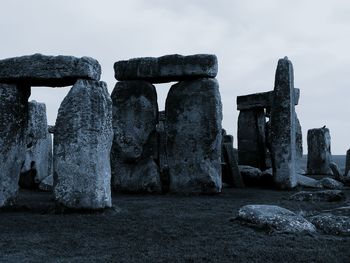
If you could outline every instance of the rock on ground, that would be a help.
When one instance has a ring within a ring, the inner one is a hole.
[[[270,230],[276,230],[282,232],[292,233],[303,232],[316,232],[315,226],[300,215],[298,215],[291,211],[281,207],[272,205],[246,205],[239,209],[238,215],[237,219],[250,225],[254,227]]]
[[[144,81],[123,81],[117,83],[112,93],[113,111],[113,123],[114,137],[111,155],[112,181],[112,186],[114,190],[125,192],[161,192],[162,188],[160,178],[159,169],[155,160],[157,157],[157,139],[156,128],[158,117],[158,111],[157,96],[155,88],[152,84]]]
[[[318,201],[327,202],[342,201],[346,199],[345,193],[339,190],[322,190],[320,191],[301,191],[289,197],[290,200],[301,201]]]
[[[29,104],[29,114],[27,134],[26,144],[27,148],[25,160],[21,169],[20,180],[20,186],[23,188],[36,188],[42,179],[52,174],[52,141],[51,134],[48,133],[47,119],[46,114],[46,105],[43,103],[39,103],[35,101],[31,101]],[[33,183],[34,185],[30,186],[30,181],[34,174]]]
[[[322,179],[321,178],[320,183],[323,187],[323,188],[328,189],[337,189],[339,190],[343,188],[344,186],[344,184],[338,181],[328,177]]]
[[[26,130],[28,115],[28,99],[30,95],[30,86],[18,86],[14,85],[0,84],[0,207],[12,204],[15,200],[17,195],[19,176],[22,164],[25,158]]]
[[[103,82],[84,80],[78,80],[64,99],[59,109],[55,127],[54,146],[54,179],[55,183],[54,194],[57,203],[69,208],[84,209],[99,209],[111,206],[111,197],[110,182],[111,178],[110,161],[110,152],[113,138],[112,119],[112,103],[107,90],[107,85]]]
[[[275,184],[282,189],[289,189],[295,187],[297,184],[296,169],[296,128],[294,86],[293,66],[291,62],[286,58],[278,60],[278,65],[276,70],[273,103],[271,109],[271,116],[270,120],[271,124],[271,155]]]
[[[342,216],[329,214],[321,214],[308,218],[310,222],[314,224],[316,228],[327,234],[338,235],[350,235],[350,217],[346,216]]]
[[[298,185],[305,187],[316,188],[321,188],[323,187],[321,182],[313,178],[309,177],[299,174],[297,174]]]
[[[52,191],[53,189],[53,175],[49,175],[51,176],[48,176],[41,181],[39,185],[39,189],[42,191]]]
[[[24,56],[11,58],[0,60],[0,82],[13,83],[24,83],[31,86],[47,86],[52,87],[69,86],[74,84],[79,79],[99,80],[101,73],[101,67],[97,60],[87,57],[78,58],[71,56],[47,56],[40,54],[33,54],[35,55]]]
[[[218,66],[217,57],[214,55],[204,54],[200,54],[188,56],[183,56],[175,54],[173,55],[168,55],[156,58],[157,57],[152,57],[136,58],[124,61],[119,61],[114,64],[115,78],[120,81],[127,80],[145,80],[154,83],[161,83],[175,81],[180,81],[198,78],[212,78],[216,77],[218,70]]]
[[[167,150],[170,180],[169,190],[172,192],[192,194],[190,193],[202,193],[211,194],[220,192],[222,184],[221,179],[221,151],[222,129],[221,125],[222,119],[222,107],[218,83],[216,79],[199,79],[194,81],[184,81],[172,86],[166,100],[166,116]]]
[[[331,175],[332,173],[330,165],[332,159],[331,152],[331,140],[330,133],[328,128],[323,127],[323,128],[312,129],[308,130],[307,139],[308,150],[307,161],[307,174],[318,175]]]

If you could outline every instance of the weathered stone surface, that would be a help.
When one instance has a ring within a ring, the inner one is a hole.
[[[260,108],[252,110],[241,110],[238,119],[238,133],[237,137],[238,143],[238,163],[241,165],[246,165],[256,167],[263,170],[266,168],[266,146],[265,129],[266,121],[263,108]]]
[[[297,185],[296,168],[296,140],[295,119],[294,84],[293,67],[291,62],[286,58],[279,60],[276,72],[274,93],[273,100],[273,105],[271,109],[271,156],[275,182],[277,186],[283,189],[293,188]]]
[[[295,141],[296,149],[296,172],[300,174],[304,173],[304,171],[302,168],[303,159],[302,161],[303,155],[303,145],[302,132],[302,128],[299,120],[296,113],[295,114],[295,124],[296,138],[295,136],[296,142]]]
[[[216,79],[199,79],[194,81],[184,81],[172,86],[167,97],[166,102],[167,151],[170,177],[170,191],[181,193],[205,193],[210,194],[220,192],[222,184],[221,179],[221,144],[222,136],[221,132],[222,112],[222,107],[218,83]]]
[[[226,142],[222,144],[222,152],[223,160],[225,164],[222,170],[222,182],[234,187],[243,188],[244,186],[243,180],[239,170],[238,163],[234,153],[233,144],[229,142]],[[227,135],[223,136],[227,138]]]
[[[28,99],[30,95],[30,87],[26,86],[21,87],[14,85],[0,84],[0,207],[12,204],[15,201],[18,189],[19,176],[22,163],[24,161],[25,155],[26,129],[28,114]]]
[[[175,54],[173,55],[168,55],[156,58],[152,57],[136,58],[124,61],[119,61],[114,64],[115,78],[120,81],[127,80],[145,80],[154,83],[159,83],[188,80],[196,78],[215,78],[218,71],[218,66],[217,57],[214,55],[204,54],[200,54],[188,56],[183,56]]]
[[[305,176],[300,174],[297,174],[298,185],[305,187],[314,188],[321,188],[323,187],[320,181],[317,180],[310,177]]]
[[[328,189],[339,189],[337,190],[343,189],[344,186],[343,183],[340,182],[331,178],[327,177],[322,179],[321,178],[320,182],[323,187],[323,188]]]
[[[156,128],[158,116],[158,112],[157,97],[155,87],[150,83],[143,81],[123,81],[117,83],[112,93],[113,109],[113,124],[114,136],[111,154],[112,180],[112,185],[114,190],[125,192],[162,192],[159,169],[155,161],[157,157],[157,139]]]
[[[268,230],[276,230],[280,232],[292,233],[305,232],[316,232],[315,226],[300,215],[298,215],[291,211],[281,207],[272,205],[247,205],[240,208],[237,219],[250,225],[254,227],[260,228]]]
[[[338,163],[333,162],[329,162],[331,163],[329,164],[333,175],[336,180],[341,180],[342,176],[342,174],[337,164]]]
[[[346,156],[346,160],[345,171],[344,176],[347,176],[350,170],[350,149],[348,150],[347,151]]]
[[[71,56],[47,56],[40,54],[35,54],[33,55],[11,58],[0,60],[0,82],[13,83],[24,83],[31,86],[43,86],[56,87],[73,85],[78,79],[84,79],[99,80],[101,73],[101,67],[97,60],[87,57],[78,58]]]
[[[289,199],[291,200],[300,201],[320,201],[327,202],[342,201],[346,199],[345,193],[339,190],[322,190],[320,191],[301,191],[297,193],[292,195]]]
[[[43,179],[51,174],[52,174],[52,141],[51,134],[48,133],[46,111],[46,105],[43,103],[39,103],[35,101],[31,101],[29,104],[29,114],[26,144],[27,148],[25,160],[21,168],[20,181],[20,186],[24,188],[36,188]],[[21,184],[21,182],[25,182],[28,181],[27,183]],[[32,183],[29,182],[33,179]]]
[[[158,139],[158,160],[161,183],[163,192],[168,192],[169,190],[169,167],[167,158],[166,143],[166,132],[165,128],[166,122],[166,118],[165,111],[160,111],[159,114],[159,119],[157,127]]]
[[[110,182],[111,178],[110,161],[110,152],[113,138],[112,119],[112,103],[108,93],[106,84],[103,82],[84,80],[78,80],[61,103],[58,113],[54,138],[54,179],[55,183],[54,194],[57,203],[66,207],[76,209],[100,209],[111,206],[111,197]]]
[[[48,176],[41,181],[39,185],[39,189],[42,191],[44,191],[51,192],[53,189],[53,175],[49,175],[51,176]]]
[[[248,110],[258,108],[269,108],[272,106],[273,102],[273,91],[268,91],[270,92],[265,92],[252,94],[241,96],[237,96],[237,101],[236,99],[237,106],[237,110]],[[294,91],[294,101],[295,105],[298,105],[300,94],[300,90],[295,88]]]
[[[316,228],[327,234],[338,235],[350,235],[350,217],[346,216],[341,216],[329,214],[319,214],[321,215],[314,216],[310,218],[309,219],[310,222],[316,226]]]
[[[331,139],[330,134],[328,128],[323,127],[323,128],[312,129],[308,130],[307,139],[308,148],[307,169],[307,174],[320,175],[332,175],[332,170],[331,172],[330,164],[332,160],[331,151]]]
[[[262,171],[258,168],[250,166],[242,165],[240,165],[238,166],[241,174],[244,179],[248,178],[255,179],[260,178],[262,173]]]
[[[273,181],[272,170],[268,169],[263,172],[259,169],[254,167],[248,166],[243,166],[239,165],[239,169],[245,185],[250,186],[257,186],[261,187],[264,186],[264,187],[273,185]]]

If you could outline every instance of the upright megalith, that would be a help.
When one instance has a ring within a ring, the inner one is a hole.
[[[117,83],[112,93],[113,109],[113,124],[114,136],[111,154],[112,180],[113,189],[125,192],[162,192],[159,169],[156,163],[157,155],[157,138],[156,127],[158,120],[158,111],[157,96],[155,88],[152,84],[144,81],[123,81]]]
[[[40,54],[36,54],[27,56],[17,57],[0,60],[0,82],[11,83],[23,83],[32,86],[44,86],[57,87],[73,85],[78,79],[99,80],[101,73],[101,67],[97,60],[87,57],[78,58],[71,56],[48,56]]]
[[[302,132],[302,128],[299,120],[297,116],[297,114],[295,114],[295,124],[296,138],[295,136],[296,142],[295,141],[296,145],[296,170],[299,174],[304,172],[306,172],[302,170],[302,166],[303,150],[303,145]]]
[[[26,154],[24,162],[21,169],[20,182],[20,186],[26,188],[37,188],[42,180],[52,174],[52,141],[51,134],[49,134],[48,129],[46,111],[46,105],[43,103],[39,103],[35,101],[31,101],[29,104],[29,114],[26,141]]]
[[[347,150],[346,154],[346,158],[345,171],[344,176],[349,176],[348,174],[350,170],[350,149],[348,150]]]
[[[325,127],[312,129],[308,130],[307,139],[308,150],[307,167],[307,174],[318,175],[331,175],[332,171],[330,167],[330,164],[332,160],[331,149],[331,139],[329,129]]]
[[[218,82],[216,79],[203,78],[190,81],[184,81],[172,86],[166,100],[166,122],[167,144],[167,151],[170,179],[169,188],[171,192],[184,193],[205,193],[210,194],[220,192],[222,184],[221,179],[221,146],[222,130],[221,126],[222,116],[222,108]]]
[[[153,57],[135,58],[124,61],[119,61],[114,64],[115,78],[120,81],[129,80],[145,80],[154,83],[162,83],[166,82],[188,80],[196,78],[212,78],[216,77],[218,70],[218,64],[216,55],[206,54],[200,54],[187,56],[183,56],[176,54],[159,57]]]
[[[274,180],[277,186],[283,189],[287,189],[295,187],[297,184],[296,169],[296,144],[295,111],[294,80],[292,63],[291,63],[286,56],[284,59],[280,59],[276,70],[274,91],[273,98],[273,103],[271,109],[271,154]]]
[[[5,84],[0,84],[0,207],[12,204],[16,198],[18,190],[18,183],[21,166],[25,158],[26,140],[26,130],[28,115],[28,99],[30,95],[30,86],[24,86]]]
[[[255,167],[264,170],[266,169],[266,143],[265,130],[266,120],[264,110],[264,108],[253,108],[255,109],[241,110],[238,119],[238,161],[240,165],[247,165]]]
[[[111,197],[110,182],[111,178],[110,159],[110,152],[113,138],[112,119],[112,102],[107,90],[107,85],[103,82],[88,80],[78,80],[71,89],[61,104],[59,109],[55,127],[54,138],[54,196],[58,205],[62,205],[69,208],[80,209],[100,209],[111,206]]]

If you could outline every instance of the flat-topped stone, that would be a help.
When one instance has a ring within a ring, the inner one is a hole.
[[[216,55],[206,54],[201,54],[186,56],[176,54],[159,57],[150,57],[136,58],[123,61],[119,61],[114,64],[115,78],[120,81],[125,80],[146,80],[152,83],[162,83],[174,81],[179,81],[200,78],[212,78],[216,77],[218,70],[218,64]]]
[[[237,110],[245,110],[257,108],[268,108],[272,106],[273,92],[274,91],[267,91],[269,92],[265,92],[250,94],[248,95],[238,96],[236,101],[237,105]],[[299,100],[300,96],[300,90],[296,88],[294,88],[294,101],[295,105],[298,105]]]
[[[97,60],[89,57],[85,57],[79,58],[71,56],[48,56],[40,54],[31,55],[11,58],[0,60],[0,82],[7,83],[24,83],[31,86],[42,86],[57,87],[74,85],[74,84],[78,79],[99,80],[101,75],[101,67]]]

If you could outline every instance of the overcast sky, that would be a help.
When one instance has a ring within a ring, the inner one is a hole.
[[[7,0],[1,0],[0,17],[0,58],[4,58],[37,53],[56,55],[90,56],[98,59],[103,69],[102,80],[106,81],[111,92],[115,84],[113,65],[115,61],[144,56],[158,56],[175,53],[186,55],[200,53],[212,53],[218,55],[219,65],[218,77],[223,104],[223,127],[236,138],[237,119],[236,96],[271,90],[273,89],[275,69],[279,58],[288,56],[294,66],[295,86],[301,90],[301,97],[297,112],[303,128],[304,146],[304,153],[307,153],[306,134],[308,129],[328,125],[332,134],[332,154],[344,154],[350,145],[350,1],[344,0],[175,0]],[[49,123],[54,124],[58,108],[69,88],[56,89],[44,88],[33,88],[31,99],[47,103]],[[171,83],[157,86],[159,106],[163,110],[167,92]]]

